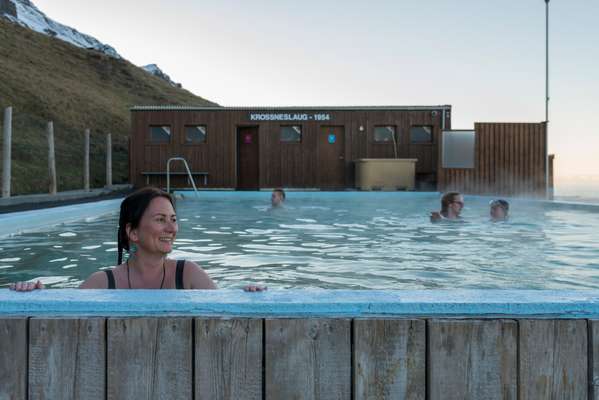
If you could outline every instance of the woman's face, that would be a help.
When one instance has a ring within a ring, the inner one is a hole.
[[[159,253],[165,255],[171,251],[178,231],[178,226],[175,212],[172,205],[169,200],[163,197],[156,197],[150,203],[143,215],[137,228],[129,230],[129,240],[139,248],[152,253]]]

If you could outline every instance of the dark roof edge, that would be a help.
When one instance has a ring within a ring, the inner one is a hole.
[[[415,111],[438,110],[451,110],[451,105],[410,106],[319,106],[290,106],[286,107],[282,106],[271,107],[265,106],[258,106],[254,107],[248,106],[217,107],[164,105],[156,105],[152,106],[134,106],[129,109],[132,111],[289,111],[293,110],[302,111],[304,110],[317,111],[321,110],[326,111],[367,111],[371,110],[392,111]]]

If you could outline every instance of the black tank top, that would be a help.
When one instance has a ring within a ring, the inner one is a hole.
[[[176,269],[176,289],[184,289],[183,278],[183,274],[184,270],[185,260],[177,260]],[[108,281],[108,285],[107,289],[116,289],[115,280],[114,275],[112,269],[103,271],[106,273]]]

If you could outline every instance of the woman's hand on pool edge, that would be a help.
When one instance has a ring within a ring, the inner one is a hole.
[[[267,286],[249,285],[248,285],[243,288],[243,290],[246,292],[260,292],[265,291],[267,290]]]
[[[12,283],[8,286],[10,290],[19,291],[32,291],[38,289],[44,289],[44,287],[43,283],[39,280],[35,282],[20,282]]]

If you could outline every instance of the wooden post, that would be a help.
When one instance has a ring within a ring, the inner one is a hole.
[[[55,159],[54,134],[53,122],[51,121],[47,124],[48,150],[48,155],[49,177],[49,193],[54,196],[57,192],[56,172]]]
[[[261,319],[218,319],[195,319],[195,326],[195,358],[195,379],[194,383],[195,399],[201,400],[224,399],[251,400],[263,400],[262,380],[263,342],[263,325]],[[218,379],[214,371],[218,371]]]
[[[519,346],[518,350],[519,358],[518,366],[519,372],[519,393],[517,398],[522,400],[537,399],[587,399],[589,387],[588,360],[588,329],[586,320],[562,320],[522,320],[518,321],[519,329]]]
[[[355,319],[353,325],[354,339],[353,358],[354,372],[353,376],[354,396],[355,400],[380,399],[405,399],[424,400],[426,396],[426,322],[422,320],[392,319],[380,319],[366,318],[364,319]]]
[[[27,317],[9,318],[3,316],[0,320],[0,360],[0,399],[27,399],[27,332],[28,321]]]
[[[12,125],[12,107],[7,107],[4,111],[3,143],[3,162],[2,185],[2,198],[8,198],[11,194],[11,147]]]
[[[107,134],[106,143],[106,188],[112,188],[112,155],[111,134],[109,133]]]
[[[265,319],[265,337],[264,360],[265,372],[264,385],[265,399],[317,399],[321,400],[336,399],[351,399],[351,321],[347,319],[312,318],[314,319]]]
[[[89,192],[90,190],[90,153],[89,155],[90,149],[90,130],[85,128],[84,137],[84,191]]]
[[[439,399],[516,399],[518,386],[517,369],[517,322],[510,320],[434,320],[428,322],[428,357],[427,362],[428,378],[427,398],[432,400]],[[549,397],[535,397],[540,399]]]
[[[127,399],[191,399],[193,395],[192,325],[194,321],[190,318],[166,318],[111,318],[107,320],[107,370],[106,383],[108,400]],[[224,371],[214,371],[214,375],[219,377]]]
[[[45,399],[104,399],[106,392],[105,378],[106,374],[106,357],[105,320],[101,318],[33,318],[29,320],[29,327],[28,400]]]

